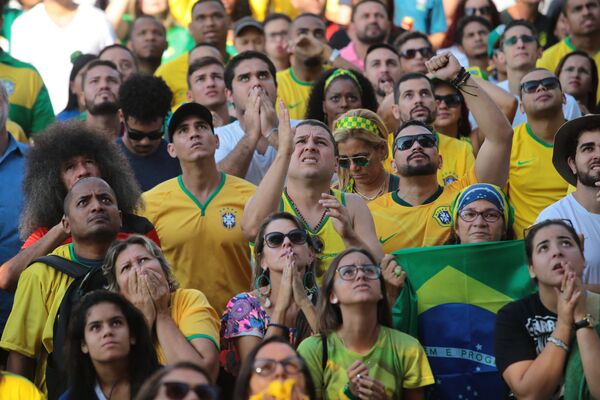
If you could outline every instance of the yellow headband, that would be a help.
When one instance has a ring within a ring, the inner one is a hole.
[[[353,80],[356,84],[358,87],[362,95],[362,88],[357,78],[354,73],[348,70],[340,68],[338,68],[329,76],[325,82],[324,91],[326,91],[333,81],[337,78],[341,76],[347,76]]]
[[[366,130],[376,136],[381,138],[382,134],[376,124],[371,120],[363,117],[357,116],[350,117],[345,117],[341,118],[337,121],[335,126],[335,130],[342,129],[362,129]]]

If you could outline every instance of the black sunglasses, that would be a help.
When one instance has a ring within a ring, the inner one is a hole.
[[[515,45],[518,41],[519,39],[524,43],[530,43],[535,41],[538,39],[534,36],[530,35],[518,35],[520,36],[515,35],[507,38],[503,40],[503,44],[506,46],[511,46]]]
[[[340,168],[345,169],[349,169],[352,162],[355,166],[360,167],[366,167],[369,165],[370,157],[368,156],[354,156],[352,157],[340,156],[338,161],[339,163]]]
[[[465,16],[472,16],[477,14],[478,13],[482,15],[491,15],[492,13],[492,7],[490,6],[484,6],[482,7],[473,7],[465,8],[464,11]]]
[[[300,229],[293,229],[286,234],[279,232],[271,232],[265,235],[264,236],[264,241],[267,246],[271,248],[276,248],[282,245],[286,237],[294,244],[301,245],[306,243],[307,239],[307,231]]]
[[[436,146],[437,142],[435,136],[431,134],[419,134],[417,135],[413,135],[401,136],[397,137],[395,141],[395,145],[398,150],[403,151],[410,149],[416,141],[419,145],[425,148],[431,148]]]
[[[400,53],[400,57],[408,59],[412,59],[416,57],[417,53],[420,53],[423,58],[429,58],[433,56],[433,51],[431,48],[427,47],[423,47],[423,48],[405,50]]]
[[[192,385],[182,382],[172,381],[170,382],[163,382],[162,384],[165,388],[165,393],[169,400],[180,400],[185,398],[190,391],[193,391],[200,400],[217,400],[219,397],[219,389],[217,386],[205,384],[201,385]]]
[[[126,125],[125,125],[127,132],[128,137],[132,140],[139,141],[147,138],[152,141],[157,140],[162,138],[164,134],[164,128],[159,130],[151,132],[142,132],[132,129]]]
[[[449,107],[456,107],[461,105],[461,99],[460,95],[456,94],[450,94],[446,95],[435,95],[435,99],[436,101],[441,103],[442,101]]]
[[[539,80],[533,80],[521,83],[521,88],[522,92],[527,93],[534,93],[541,84],[546,90],[550,90],[555,89],[560,87],[560,80],[556,77],[550,77]]]

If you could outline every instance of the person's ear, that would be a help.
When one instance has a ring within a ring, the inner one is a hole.
[[[83,354],[89,354],[89,350],[87,344],[82,339],[81,345],[80,347]]]
[[[393,117],[398,121],[401,121],[400,110],[398,105],[397,104],[393,104],[391,109]]]
[[[174,143],[168,143],[167,146],[167,151],[171,158],[177,158],[177,153],[174,145],[172,144]]]
[[[118,116],[121,123],[126,123],[124,115],[122,110],[121,107],[118,111]]]
[[[337,296],[333,293],[330,294],[330,299],[329,299],[331,304],[338,304],[339,302],[339,298],[338,300]]]
[[[573,174],[576,174],[577,172],[576,165],[575,161],[573,157],[568,157],[567,160],[568,165]]]
[[[528,271],[531,278],[532,279],[536,279],[537,277],[537,276],[534,270],[532,265],[530,263],[528,266]]]
[[[63,229],[68,235],[71,235],[70,227],[70,223],[68,217],[65,215],[62,216],[61,222]]]

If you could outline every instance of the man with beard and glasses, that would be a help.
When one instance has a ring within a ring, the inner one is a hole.
[[[291,119],[301,119],[305,117],[308,101],[314,82],[320,77],[326,63],[336,67],[347,69],[356,67],[341,56],[339,50],[334,50],[327,44],[325,33],[326,28],[325,23],[317,14],[305,13],[299,16],[292,22],[288,47],[291,59],[291,66],[285,70],[277,72],[276,79],[278,87],[277,95],[287,104]]]
[[[138,61],[139,72],[150,75],[154,74],[158,67],[160,66],[163,53],[168,46],[165,27],[156,17],[143,15],[139,17],[133,22],[129,42],[129,46]]]
[[[178,160],[170,157],[167,151],[167,143],[163,138],[164,134],[165,119],[170,109],[172,94],[165,82],[158,77],[137,74],[122,84],[119,91],[120,117],[125,129],[124,135],[116,141],[133,169],[137,181],[143,191],[149,190],[158,184],[182,174]]]
[[[596,64],[600,66],[600,0],[564,0],[562,9],[562,13],[566,18],[571,35],[544,51],[542,56],[537,63],[537,67],[545,68],[551,71],[555,71],[562,58],[567,54],[573,51],[578,50],[583,51],[595,60]],[[600,98],[600,84],[597,90],[597,98]],[[600,67],[598,73],[600,78]]]
[[[361,0],[353,7],[350,26],[349,27],[350,32],[353,32],[353,40],[345,47],[340,50],[340,55],[350,62],[361,71],[364,69],[364,62],[369,46],[386,42],[390,33],[390,22],[385,5],[378,0]]]
[[[583,282],[588,285],[588,289],[600,293],[600,142],[600,115],[589,115],[566,122],[555,134],[552,161],[555,168],[562,177],[572,185],[576,186],[576,190],[565,197],[544,209],[538,216],[536,222],[540,222],[547,219],[567,219],[571,221],[576,231],[584,236],[584,256],[587,264],[583,274]]]
[[[371,83],[375,91],[379,105],[381,104],[386,96],[393,92],[396,83],[402,75],[402,71],[400,67],[400,57],[394,48],[390,45],[383,43],[371,45],[367,50],[364,62],[364,72],[365,76]]]
[[[113,62],[105,60],[93,60],[88,66],[82,78],[82,95],[87,112],[85,123],[90,127],[104,134],[110,138],[118,138],[120,131],[120,120],[118,114],[119,107],[118,100],[118,93],[121,82],[121,75],[116,66]]]
[[[567,194],[568,184],[555,169],[552,164],[553,147],[555,134],[565,121],[562,109],[565,98],[558,78],[550,71],[538,68],[524,75],[521,81],[520,95],[521,99],[520,107],[527,117],[527,122],[521,124],[514,128],[507,193],[509,198],[515,209],[515,215],[513,228],[516,237],[520,239],[524,237],[524,229],[534,223],[536,218],[541,211]]]
[[[479,123],[481,133],[485,138],[474,165],[465,176],[446,186],[439,186],[437,172],[443,165],[437,141],[444,135],[437,135],[424,121],[432,109],[424,107],[423,102],[433,103],[430,84],[425,76],[399,83],[400,103],[416,98],[415,105],[408,109],[407,119],[397,132],[394,142],[394,162],[400,177],[399,190],[382,196],[368,204],[374,219],[377,235],[386,253],[403,248],[441,245],[447,240],[451,232],[452,221],[450,208],[458,192],[466,186],[479,182],[503,186],[508,176],[512,131],[510,125],[498,107],[472,76],[462,69],[455,57],[448,53],[431,58],[426,65],[436,79],[465,83],[458,85],[465,97],[465,101]]]

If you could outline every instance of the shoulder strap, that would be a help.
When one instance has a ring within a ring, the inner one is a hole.
[[[89,270],[74,262],[59,256],[55,255],[48,255],[41,257],[37,258],[34,262],[38,262],[46,264],[54,268],[59,271],[77,279],[87,274]]]
[[[325,371],[328,359],[328,352],[327,339],[327,335],[324,333],[320,333],[320,335],[322,342],[322,370]]]

